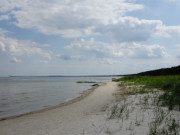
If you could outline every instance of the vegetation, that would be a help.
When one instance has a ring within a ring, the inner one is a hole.
[[[113,79],[113,81],[120,82],[119,85],[123,89],[123,93],[128,97],[127,103],[121,103],[117,104],[111,108],[111,113],[109,118],[113,119],[115,118],[119,118],[123,119],[126,115],[127,114],[126,118],[130,120],[129,126],[126,130],[130,130],[130,134],[135,134],[134,129],[137,125],[143,127],[144,122],[148,124],[147,128],[148,130],[147,135],[179,135],[180,131],[180,123],[177,110],[179,106],[179,112],[180,110],[180,66],[176,66],[178,67],[174,67],[166,69],[160,69],[152,71],[145,72],[134,75],[129,75],[119,79]],[[168,107],[169,110],[176,109],[173,111],[168,111]],[[133,119],[136,114],[136,120]],[[161,106],[169,106],[167,107],[163,107]],[[136,110],[133,112],[131,111]]]
[[[180,64],[179,66],[168,68],[159,69],[150,71],[143,72],[141,73],[136,74],[138,75],[145,75],[152,76],[167,75],[180,75]]]
[[[155,88],[163,90],[164,92],[159,98],[159,99],[158,103],[163,105],[167,105],[171,111],[175,106],[179,106],[179,110],[180,108],[180,75],[170,75],[168,76],[126,76],[126,77],[114,80],[114,81],[119,82],[123,82],[129,85],[134,85],[138,86],[139,85],[143,86],[144,89],[148,88],[149,89]]]
[[[111,114],[109,118],[111,119],[116,118],[121,118],[125,115],[127,119],[129,113],[129,109],[128,111],[127,106],[129,104],[125,104],[125,101],[124,103],[120,105],[121,104],[116,104],[112,107]]]

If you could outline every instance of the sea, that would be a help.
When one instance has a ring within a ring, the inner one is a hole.
[[[78,97],[86,90],[92,88],[93,83],[76,83],[79,81],[90,81],[97,82],[100,86],[103,82],[107,82],[112,81],[112,78],[121,78],[119,77],[112,76],[100,77],[96,77],[89,76],[85,77],[0,77],[0,119],[6,118],[8,117],[15,116],[39,110],[54,106]]]

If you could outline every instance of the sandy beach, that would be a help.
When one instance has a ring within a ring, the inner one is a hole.
[[[89,92],[89,94],[86,93],[84,97],[83,96],[79,98],[74,100],[72,104],[72,102],[62,105],[47,110],[41,111],[35,113],[29,114],[23,116],[11,118],[6,120],[0,121],[0,134],[3,135],[72,135],[70,134],[77,135],[84,134],[86,131],[92,128],[97,128],[95,124],[98,120],[98,124],[103,119],[103,115],[101,115],[97,120],[95,116],[99,114],[104,114],[107,106],[115,100],[113,94],[117,89],[117,83],[113,82],[109,82],[107,83],[102,85]],[[95,134],[96,131],[93,131],[92,134]]]

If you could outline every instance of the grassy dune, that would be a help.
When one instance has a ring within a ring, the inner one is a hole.
[[[123,121],[122,124],[126,123],[126,128],[122,127],[122,129],[126,130],[126,133],[131,132],[129,133],[135,135],[135,134],[158,135],[180,135],[180,121],[179,117],[180,107],[180,75],[158,76],[132,76],[128,76],[118,79],[112,81],[119,82],[120,89],[123,90],[124,95],[125,99],[121,101],[116,103],[111,109],[109,117],[111,119],[120,119]],[[140,131],[142,127],[145,132]]]
[[[168,76],[126,76],[126,77],[114,80],[114,81],[119,82],[119,81],[122,82],[127,85],[143,85],[143,89],[140,91],[145,92],[146,92],[145,89],[151,89],[156,88],[164,91],[164,93],[163,94],[159,96],[159,101],[157,102],[162,104],[160,105],[168,106],[169,108],[169,110],[171,110],[176,106],[178,106],[180,111],[180,75],[170,75]]]

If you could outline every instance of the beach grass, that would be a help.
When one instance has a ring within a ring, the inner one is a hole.
[[[124,82],[120,85],[124,84],[129,86],[133,85],[134,86],[139,86],[139,85],[143,86],[143,91],[141,91],[142,93],[145,92],[144,89],[152,89],[157,88],[155,89],[163,90],[164,91],[162,95],[159,96],[159,100],[158,103],[162,105],[170,107],[169,108],[169,110],[171,110],[176,106],[178,106],[180,111],[180,75],[171,75],[167,76],[128,76],[118,79],[112,81],[119,82]]]
[[[134,128],[142,127],[144,128],[147,124],[146,132],[143,134],[150,135],[179,135],[180,131],[179,111],[177,111],[178,107],[180,111],[180,94],[179,96],[180,90],[180,75],[171,75],[169,76],[126,76],[126,77],[114,80],[112,81],[119,82],[120,89],[118,90],[123,90],[123,94],[127,97],[125,98],[126,104],[124,104],[123,100],[119,100],[120,102],[115,104],[111,109],[110,119],[118,119],[116,120],[122,119],[124,123],[128,123],[129,127],[125,128],[121,127],[119,130],[123,129],[127,129],[130,134],[135,134]]]

